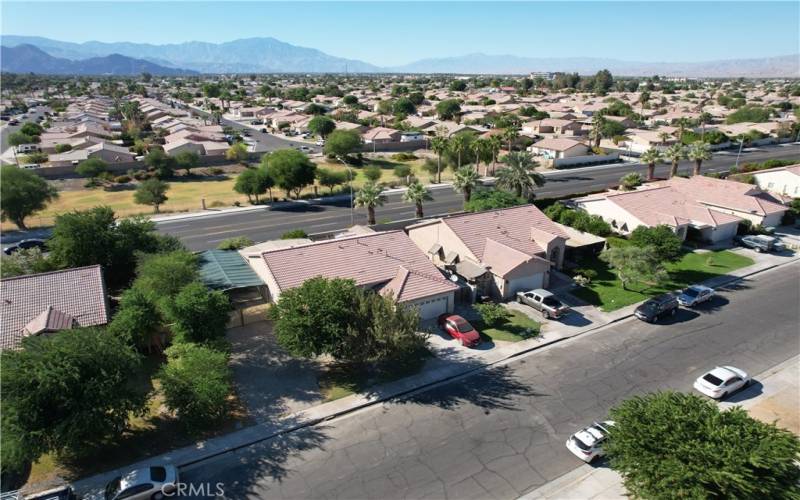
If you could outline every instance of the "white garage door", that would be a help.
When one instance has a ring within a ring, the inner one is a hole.
[[[448,312],[448,296],[443,296],[441,297],[418,301],[413,304],[419,309],[421,319],[433,319],[444,313]]]
[[[544,273],[539,273],[532,276],[518,278],[513,280],[510,280],[506,290],[507,290],[506,297],[514,297],[517,292],[522,291],[526,291],[543,287],[544,277]]]

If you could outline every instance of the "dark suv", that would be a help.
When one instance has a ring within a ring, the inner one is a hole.
[[[676,297],[671,294],[664,294],[651,298],[636,308],[634,313],[637,318],[651,323],[656,321],[662,317],[668,315],[674,315],[678,312],[679,304]]]

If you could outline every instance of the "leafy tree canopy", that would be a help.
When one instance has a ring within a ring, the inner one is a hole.
[[[45,208],[47,204],[56,199],[58,195],[56,188],[47,183],[44,179],[32,172],[12,166],[3,166],[0,170],[0,208],[3,220],[10,220],[21,229],[26,229],[25,218]]]

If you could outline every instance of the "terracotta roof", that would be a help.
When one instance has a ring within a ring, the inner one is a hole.
[[[753,185],[703,176],[695,176],[688,178],[674,177],[664,183],[681,191],[688,197],[692,198],[705,205],[711,205],[761,215],[765,215],[787,211],[787,207],[764,197],[760,189]]]
[[[91,266],[17,277],[0,280],[2,300],[0,307],[0,349],[18,348],[24,335],[26,324],[35,329],[42,325],[56,326],[62,324],[60,314],[71,316],[77,325],[82,327],[107,324],[109,315],[105,286],[100,265]],[[51,316],[54,311],[59,312]]]
[[[720,224],[741,221],[739,217],[719,212],[713,212],[678,190],[668,186],[662,186],[629,192],[621,192],[607,196],[608,200],[618,205],[644,223],[650,226],[655,226],[663,224],[675,227],[692,222],[715,227]]]
[[[388,288],[385,293],[392,291],[396,299],[403,302],[453,291],[458,287],[445,278],[420,249],[401,231],[391,231],[312,243],[291,248],[263,252],[262,257],[281,291],[297,287],[310,278],[317,277],[353,279],[359,286],[374,287],[379,290]]]
[[[577,146],[582,146],[587,147],[582,143],[571,139],[561,138],[547,138],[533,144],[532,147],[540,149],[544,149],[556,151],[565,151],[573,148]]]
[[[546,245],[545,241],[538,242],[532,239],[532,228],[567,239],[569,236],[534,205],[525,205],[517,207],[453,216],[441,219],[464,243],[475,256],[483,262],[487,256],[487,241],[490,240],[531,256],[544,253],[544,249],[539,243]]]

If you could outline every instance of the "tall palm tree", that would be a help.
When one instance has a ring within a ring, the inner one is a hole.
[[[414,180],[408,187],[403,196],[404,201],[415,204],[416,208],[416,217],[421,218],[424,216],[423,211],[423,202],[433,200],[429,190],[417,180]]]
[[[491,154],[492,160],[492,176],[495,172],[495,168],[497,161],[499,153],[502,147],[502,142],[501,138],[497,135],[493,135],[489,137],[487,144],[487,151]]]
[[[680,143],[676,143],[668,148],[664,153],[664,157],[671,162],[672,166],[670,172],[670,177],[677,175],[678,165],[680,161],[686,157],[686,148],[682,145]]]
[[[375,206],[382,206],[386,200],[386,198],[382,193],[383,189],[373,182],[367,182],[356,195],[354,202],[357,207],[366,207],[368,214],[368,224],[372,225],[376,224],[375,213]]]
[[[461,169],[462,155],[465,151],[467,147],[467,139],[464,133],[460,134],[457,134],[451,137],[450,142],[450,150],[457,155],[457,169]]]
[[[480,175],[474,169],[467,167],[457,169],[454,175],[453,185],[454,191],[463,193],[465,203],[469,202],[473,191],[479,183]]]
[[[694,176],[700,175],[702,163],[705,160],[710,160],[712,157],[712,152],[708,143],[700,141],[696,141],[690,145],[687,154],[688,159],[695,162],[693,173]]]
[[[479,166],[482,159],[485,155],[487,150],[487,140],[483,138],[477,138],[470,144],[470,148],[475,156],[475,170],[479,172]],[[486,168],[484,170],[484,176],[487,175]]]
[[[507,155],[504,160],[507,166],[498,173],[497,186],[505,188],[514,191],[517,197],[522,197],[523,192],[531,196],[534,189],[545,184],[545,178],[534,170],[537,165],[531,154],[523,152],[512,152]]]
[[[431,148],[437,155],[437,183],[441,183],[441,163],[442,155],[448,150],[449,146],[449,142],[446,136],[436,136],[431,139]]]
[[[713,121],[713,117],[710,113],[706,112],[702,112],[698,118],[698,124],[701,125],[701,141],[704,141],[705,126]]]
[[[671,134],[665,131],[658,132],[658,136],[661,141],[661,145],[666,145],[667,141],[671,138]]]
[[[513,125],[506,128],[502,133],[504,140],[506,140],[508,144],[508,148],[509,154],[512,150],[513,143],[519,136],[519,131],[516,126]]]
[[[607,119],[602,115],[595,115],[592,119],[592,128],[590,131],[590,138],[593,142],[595,148],[598,148],[604,135],[603,127],[607,124]]]
[[[682,143],[683,139],[686,129],[690,127],[691,122],[687,117],[682,117],[677,120],[676,125],[678,129],[678,142]]]
[[[647,180],[650,181],[654,179],[655,172],[655,168],[656,164],[662,161],[662,153],[658,149],[654,148],[650,148],[643,153],[640,158],[641,161],[647,164],[648,168]]]

